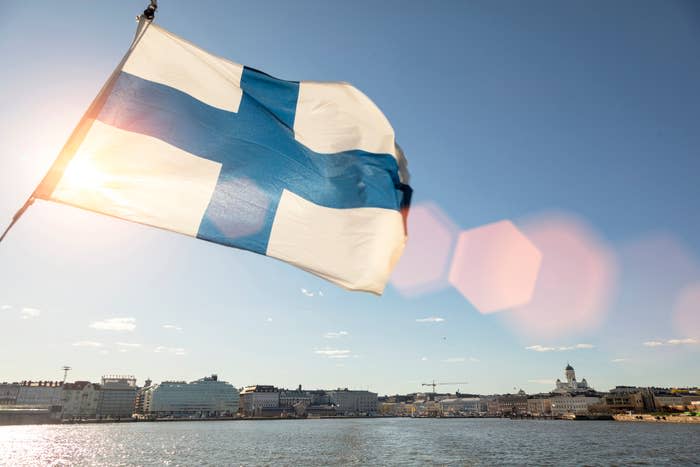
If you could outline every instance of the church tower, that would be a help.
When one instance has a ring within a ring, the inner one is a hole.
[[[566,377],[569,384],[573,383],[576,379],[575,377],[575,373],[574,369],[571,365],[567,363],[565,370]]]

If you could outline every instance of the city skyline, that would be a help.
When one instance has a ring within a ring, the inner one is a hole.
[[[469,381],[462,392],[502,393],[516,386],[531,393],[549,390],[569,360],[595,389],[606,390],[622,383],[638,386],[698,386],[694,371],[700,356],[700,219],[697,215],[700,134],[697,130],[700,95],[694,90],[700,74],[698,10],[691,2],[594,2],[594,6],[541,1],[527,5],[472,2],[429,10],[419,2],[328,4],[311,0],[294,3],[268,2],[246,6],[244,16],[232,2],[209,2],[206,22],[193,21],[202,7],[174,1],[162,2],[156,22],[212,52],[286,78],[349,80],[374,100],[387,115],[409,160],[415,194],[406,253],[383,297],[348,292],[279,262],[56,204],[37,202],[0,246],[0,365],[3,379],[62,379],[61,365],[72,365],[71,379],[97,380],[102,374],[137,374],[140,378],[193,380],[216,372],[236,386],[259,381],[285,386],[372,388],[382,394],[413,392],[429,381]],[[0,8],[0,47],[7,59],[0,90],[3,148],[0,152],[0,225],[4,226],[39,181],[78,120],[128,46],[142,1],[110,3],[91,10],[78,2],[5,2]],[[512,225],[543,255],[531,303],[492,310],[491,303],[516,305],[513,295],[477,297],[459,278],[480,277],[474,259],[460,260],[459,233],[494,225],[507,231]],[[43,28],[28,35],[25,25],[39,22]]]
[[[482,395],[493,394],[509,394],[523,391],[528,394],[569,393],[574,394],[578,393],[595,392],[601,393],[617,387],[649,387],[673,389],[692,388],[697,386],[687,385],[667,384],[644,386],[633,385],[628,382],[619,382],[609,388],[595,387],[589,383],[587,377],[576,378],[576,372],[568,360],[566,365],[558,376],[552,379],[544,379],[528,382],[544,386],[549,384],[549,389],[545,388],[535,391],[526,391],[523,386],[514,386],[507,390],[488,393],[471,391],[461,389],[469,386],[469,382],[449,383],[434,380],[428,380],[418,384],[419,388],[414,391],[388,393],[369,386],[361,387],[352,386],[332,385],[311,387],[300,382],[290,385],[277,384],[272,378],[260,381],[241,383],[235,383],[224,377],[219,379],[230,384],[239,390],[249,387],[264,385],[286,390],[293,388],[308,390],[331,390],[335,389],[366,390],[375,390],[379,396],[390,396],[400,394],[478,394]],[[173,377],[157,380],[148,376],[142,378],[143,384],[139,384],[139,377],[132,374],[103,374],[98,378],[89,378],[69,377],[73,368],[65,366],[60,369],[64,372],[64,379],[24,378],[17,380],[4,380],[0,374],[0,384],[41,384],[50,383],[50,385],[74,382],[90,382],[112,378],[133,379],[135,384],[140,387],[147,387],[151,384],[193,382],[201,380],[203,374],[210,375],[215,378],[221,376],[216,372],[203,372],[197,377],[192,379]],[[427,389],[435,384],[432,390]],[[439,392],[436,387],[442,387]],[[67,373],[65,367],[69,368]]]
[[[695,414],[700,406],[700,388],[666,388],[619,385],[607,391],[599,391],[589,385],[585,377],[578,379],[574,368],[568,363],[564,371],[564,380],[557,379],[553,388],[546,392],[530,394],[516,388],[504,394],[480,394],[438,391],[440,386],[466,384],[462,382],[441,382],[423,383],[421,387],[433,389],[404,394],[381,395],[375,391],[344,388],[304,388],[302,384],[292,389],[266,384],[247,385],[236,387],[214,374],[192,381],[170,380],[155,382],[147,379],[141,387],[132,375],[104,375],[98,384],[87,381],[25,381],[0,384],[0,424],[97,420],[116,421],[152,421],[173,419],[294,418],[347,416],[440,417],[522,417],[607,420],[632,418],[632,413],[655,414],[655,420],[661,420],[660,414],[685,414],[672,420],[681,423],[695,423]]]

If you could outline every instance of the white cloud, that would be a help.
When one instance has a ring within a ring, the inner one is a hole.
[[[20,312],[22,320],[23,319],[32,319],[38,317],[41,313],[42,312],[38,309],[26,307],[24,307]]]
[[[324,356],[328,358],[335,359],[343,359],[351,357],[352,355],[350,350],[327,349],[314,350],[315,354]]]
[[[314,292],[309,291],[306,289],[305,288],[301,288],[301,293],[308,297],[312,297],[314,296]]]
[[[273,318],[272,317],[268,317],[266,320],[266,322],[273,322]]]
[[[612,363],[621,363],[629,361],[629,359],[627,358],[616,358],[611,360]]]
[[[342,337],[347,336],[350,334],[346,331],[340,331],[336,332],[328,332],[323,335],[324,338],[329,339],[341,338]]]
[[[545,346],[537,344],[525,347],[526,350],[530,350],[538,352],[542,352],[565,351],[583,349],[592,349],[596,347],[593,344],[581,343],[573,345],[555,347],[549,346]]]
[[[685,338],[683,339],[671,339],[667,341],[667,344],[672,345],[691,345],[700,343],[699,339],[691,338]]]
[[[422,356],[421,361],[428,361],[428,358],[427,357],[423,357]]]
[[[438,317],[425,317],[427,318],[422,318],[416,319],[416,322],[423,323],[431,323],[444,322],[445,320],[444,318]]]
[[[186,352],[184,348],[180,348],[161,346],[157,346],[154,350],[155,353],[169,353],[175,355],[180,355],[178,356],[186,355]]]
[[[480,362],[480,359],[476,358],[477,357],[470,356],[469,359],[470,362]]]
[[[102,347],[103,344],[99,342],[91,341],[77,341],[79,342],[75,342],[71,345],[78,347],[91,347],[93,348]]]
[[[141,344],[137,343],[131,343],[121,342],[117,342],[116,345],[121,347],[134,348],[140,348],[141,346]]]
[[[532,350],[538,352],[545,352],[554,351],[558,350],[554,347],[548,347],[537,344],[538,345],[534,345],[530,346],[524,348],[527,350]]]
[[[643,343],[644,346],[651,347],[668,346],[687,345],[691,345],[700,344],[700,340],[693,338],[677,338],[673,339],[669,339],[664,342],[659,340],[648,341]]]
[[[172,324],[165,324],[161,326],[163,329],[172,330],[179,332],[183,332],[183,328],[179,326]]]
[[[136,326],[135,322],[136,322],[135,318],[127,317],[121,318],[111,318],[91,323],[89,327],[100,330],[119,331],[133,331]]]
[[[532,379],[528,380],[528,382],[536,384],[547,385],[554,385],[555,381],[552,379]]]
[[[12,306],[10,305],[5,304],[0,306],[0,311],[4,311],[12,309]]]
[[[318,295],[321,297],[325,296],[324,295],[322,291],[318,291]]]

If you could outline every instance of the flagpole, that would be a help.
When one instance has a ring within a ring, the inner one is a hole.
[[[96,97],[90,106],[59,155],[60,160],[61,154],[66,151],[74,137],[79,131],[84,120],[91,110],[111,86],[116,79],[120,70],[133,49],[138,42],[141,34],[145,31],[145,26],[151,23],[154,19],[157,8],[157,0],[150,0],[149,4],[144,11],[142,15],[137,16],[139,23],[135,37],[129,50]],[[0,242],[2,242],[12,228],[33,203],[37,198],[41,198],[40,193],[36,193],[51,173],[51,168],[40,184],[35,189],[19,210],[15,214],[9,224],[0,236]],[[52,166],[56,165],[57,159]]]
[[[33,203],[35,199],[33,196],[30,196],[21,208],[17,211],[13,217],[11,222],[4,231],[0,237],[0,243],[4,239],[10,230],[17,222],[24,213]]]
[[[147,20],[151,21],[155,18],[155,13],[158,7],[157,4],[157,0],[150,0],[150,3],[145,10],[144,9],[143,15]]]

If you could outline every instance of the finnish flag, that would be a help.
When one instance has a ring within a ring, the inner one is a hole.
[[[279,80],[263,73],[211,54],[143,19],[133,44],[84,117],[33,196],[251,251],[285,261],[349,289],[381,293],[405,245],[405,221],[411,193],[404,155],[395,143],[393,127],[376,105],[360,91],[347,83]]]

